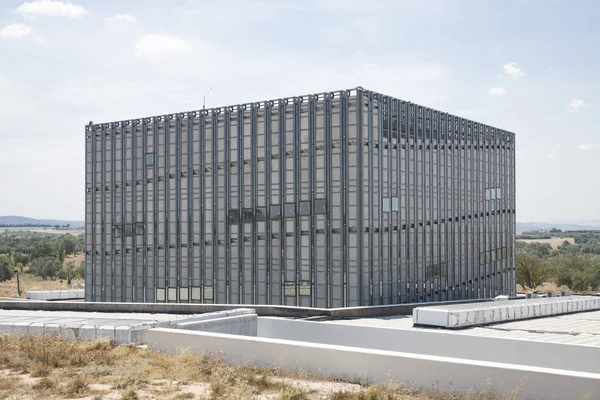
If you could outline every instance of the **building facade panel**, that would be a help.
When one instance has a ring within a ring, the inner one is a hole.
[[[481,298],[515,294],[515,134],[361,88],[240,105],[86,126],[86,301],[167,302],[270,304],[313,307],[342,307]]]

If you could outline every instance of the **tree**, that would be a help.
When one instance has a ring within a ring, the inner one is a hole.
[[[57,248],[55,244],[51,241],[45,240],[45,241],[38,243],[33,247],[31,255],[31,259],[34,260],[37,258],[48,257],[57,257]]]
[[[76,243],[76,247],[74,253],[75,255],[84,251],[84,237],[83,235],[79,235],[77,238]]]
[[[516,269],[516,277],[517,283],[521,285],[524,289],[528,287],[529,288],[534,289],[547,281],[551,274],[549,269],[545,266],[543,261],[538,256],[529,254],[520,254],[517,256]]]
[[[49,257],[45,257],[37,258],[32,262],[31,267],[31,272],[37,276],[39,276],[44,280],[50,279],[55,280],[58,272],[61,268],[61,262],[57,258],[53,257]]]
[[[523,250],[526,254],[534,255],[542,259],[546,259],[549,258],[552,252],[552,248],[550,244],[546,243],[532,242],[528,242],[525,246]]]
[[[563,285],[567,286],[572,290],[576,292],[597,291],[600,287],[600,258],[596,256],[572,254],[561,254],[551,259],[551,264],[555,276],[555,280],[558,285]]]
[[[0,254],[0,282],[1,282],[12,279],[14,271],[14,266],[11,258],[7,255],[2,254],[1,256]]]
[[[64,236],[62,240],[65,252],[68,255],[74,254],[76,250],[77,243],[77,239],[74,235],[70,234],[68,234]]]
[[[23,272],[23,267],[29,264],[30,260],[30,259],[29,255],[21,253],[15,253],[13,256],[13,260],[19,269],[22,274]]]
[[[58,259],[62,264],[64,261],[66,256],[66,252],[64,246],[62,242],[59,242],[56,244],[57,250],[56,249]]]
[[[70,285],[73,279],[79,277],[84,277],[84,265],[82,262],[78,267],[74,261],[68,261],[64,267],[58,271],[57,275],[59,279],[67,280],[67,284]]]

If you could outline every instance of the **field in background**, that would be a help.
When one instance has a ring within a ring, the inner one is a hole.
[[[76,236],[84,234],[84,228],[62,229],[56,229],[52,227],[0,227],[0,232],[4,232],[8,231],[9,233],[16,234],[16,236],[27,236],[28,233],[33,233],[53,235],[62,235],[71,234]]]
[[[574,238],[570,237],[553,237],[549,239],[518,239],[517,242],[532,243],[530,242],[546,243],[550,244],[553,249],[555,249],[560,245],[562,245],[565,240],[572,244],[574,244]]]
[[[54,281],[49,280],[43,281],[42,278],[26,272],[19,275],[22,293],[21,297],[25,299],[26,292],[30,290],[63,290],[68,289],[67,282],[58,279]],[[9,281],[0,282],[0,297],[12,297],[17,295],[17,281],[16,275]],[[68,256],[65,258],[65,262],[74,261],[78,264],[85,259],[85,255],[82,253],[75,256]],[[74,285],[79,285],[83,284],[83,279],[74,279],[72,283]]]

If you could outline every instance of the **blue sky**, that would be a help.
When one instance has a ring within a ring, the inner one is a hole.
[[[105,1],[3,0],[0,4],[0,187],[5,189],[0,197],[0,214],[51,218],[84,219],[84,125],[91,120],[97,122],[201,108],[203,92],[214,86],[207,99],[207,107],[361,86],[513,131],[517,138],[517,221],[600,219],[600,186],[596,177],[600,167],[600,125],[592,117],[599,115],[600,61],[600,2],[567,0],[445,1],[441,0],[367,1],[308,0],[304,1]]]

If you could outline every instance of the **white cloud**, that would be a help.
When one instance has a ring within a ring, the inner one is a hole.
[[[506,92],[507,91],[503,88],[499,87],[495,87],[490,89],[489,88],[488,95],[495,96],[500,96],[505,94]]]
[[[551,159],[556,157],[557,156],[553,153],[549,153],[548,156],[548,158],[552,158]]]
[[[21,38],[30,34],[33,32],[33,27],[24,24],[16,23],[15,24],[11,24],[4,27],[0,32],[0,37],[13,38]]]
[[[110,17],[109,17],[105,19],[105,23],[115,23],[120,22],[129,23],[133,23],[137,22],[136,18],[131,15],[127,14],[117,14],[117,15]]]
[[[561,143],[556,145],[555,146],[555,147],[557,150],[561,148],[562,146],[563,148],[563,144]]]
[[[66,17],[74,19],[79,19],[83,16],[87,15],[88,13],[83,6],[57,0],[35,0],[35,1],[23,3],[16,11],[22,14],[30,16],[35,15],[54,17]]]
[[[574,111],[587,106],[587,105],[584,100],[578,99],[573,98],[570,102],[569,105],[569,109]]]
[[[172,56],[185,54],[191,52],[192,48],[188,42],[179,38],[167,35],[162,35],[151,34],[141,37],[137,42],[134,49],[134,53],[137,57],[150,58],[156,58],[168,56]]]
[[[588,150],[598,148],[600,148],[600,143],[589,143],[585,144],[582,144],[578,147],[583,150]]]
[[[514,62],[510,62],[512,63],[508,63],[503,66],[504,72],[507,75],[515,79],[516,79],[520,78],[524,76],[524,73],[519,65]]]

